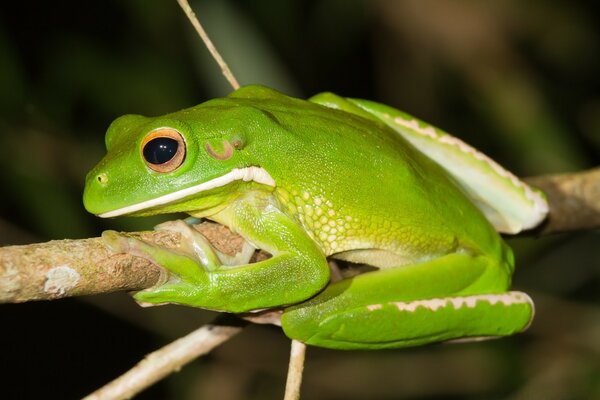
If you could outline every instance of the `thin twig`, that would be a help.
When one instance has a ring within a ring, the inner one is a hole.
[[[296,340],[291,340],[291,346],[289,364],[285,391],[284,400],[296,400],[300,399],[300,389],[302,381],[306,348],[305,344]]]
[[[179,4],[194,27],[203,42],[221,69],[222,73],[234,90],[240,89],[240,85],[228,66],[216,48],[203,28],[189,4],[187,0],[177,0]]]
[[[134,367],[111,382],[84,398],[84,400],[109,400],[130,398],[172,373],[179,370],[185,365],[202,355],[206,354],[241,331],[246,322],[234,320],[229,315],[218,316],[212,324],[208,324],[148,355]]]

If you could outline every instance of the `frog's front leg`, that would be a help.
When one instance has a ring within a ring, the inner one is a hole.
[[[373,349],[410,347],[435,342],[468,338],[496,337],[508,335],[524,330],[530,323],[533,313],[533,303],[526,294],[518,292],[506,292],[509,282],[508,275],[484,257],[461,254],[450,254],[440,258],[419,264],[371,272],[329,285],[324,291],[308,301],[286,309],[282,317],[282,326],[287,336],[315,346],[343,349]],[[496,286],[489,286],[489,282],[499,282]]]
[[[187,243],[180,253],[128,238],[125,250],[148,259],[168,270],[170,274],[168,281],[159,286],[135,293],[136,300],[148,303],[173,303],[232,312],[242,312],[291,304],[305,300],[323,288],[329,280],[329,269],[323,252],[290,217],[279,209],[268,193],[249,193],[235,201],[214,217],[236,231],[255,246],[272,254],[271,258],[256,263],[230,266],[221,264],[218,257],[209,244],[192,231],[185,233],[185,226],[177,225],[174,229],[183,233]]]

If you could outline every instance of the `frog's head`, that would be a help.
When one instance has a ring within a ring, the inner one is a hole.
[[[247,147],[255,138],[250,129],[252,125],[268,123],[269,117],[261,110],[224,99],[218,99],[162,117],[151,118],[135,115],[123,116],[112,123],[106,135],[107,154],[87,176],[84,193],[84,204],[87,210],[102,217],[112,217],[122,215],[148,215],[175,212],[201,213],[222,204],[242,190],[241,186],[260,184],[275,187],[275,180],[252,157]]]

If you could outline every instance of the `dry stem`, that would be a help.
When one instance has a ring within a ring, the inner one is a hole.
[[[306,348],[305,344],[296,340],[291,340],[291,346],[289,363],[284,400],[296,400],[300,399],[300,390],[303,373]]]
[[[237,90],[240,86],[237,80],[220,54],[201,25],[190,6],[187,0],[177,0],[179,4],[194,27],[203,42],[221,69],[222,73],[234,90]]]
[[[203,326],[195,331],[149,354],[133,368],[106,385],[84,398],[84,400],[109,400],[130,398],[155,383],[202,355],[206,354],[241,331],[243,327],[243,321],[229,318],[225,315],[216,319],[214,323]]]

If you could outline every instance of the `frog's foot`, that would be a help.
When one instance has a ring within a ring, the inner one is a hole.
[[[168,231],[177,233],[181,235],[180,246],[180,251],[198,262],[208,271],[213,271],[222,265],[218,253],[202,234],[182,220],[175,220],[165,222],[155,226],[155,230],[160,231]]]
[[[283,313],[283,309],[279,308],[277,309],[270,309],[254,312],[239,314],[239,316],[245,320],[258,324],[269,324],[279,326],[281,326],[281,317]]]
[[[168,221],[155,226],[155,230],[169,231],[178,233],[182,236],[181,247],[186,253],[195,257],[206,265],[219,265],[235,266],[249,263],[255,252],[256,248],[246,240],[243,241],[242,249],[233,256],[219,251],[212,246],[203,235],[191,226],[201,220],[191,217],[184,220],[178,220]],[[210,260],[203,261],[207,256]]]
[[[178,232],[182,235],[180,249],[174,250],[163,248],[126,235],[111,231],[105,231],[102,235],[103,239],[109,248],[116,252],[126,253],[143,258],[161,267],[167,271],[168,276],[163,284],[137,292],[134,296],[137,301],[144,303],[166,303],[173,302],[190,304],[190,298],[203,298],[210,295],[211,286],[210,281],[210,273],[221,266],[221,262],[207,240],[197,231],[180,221],[172,224],[163,225],[159,228]]]

